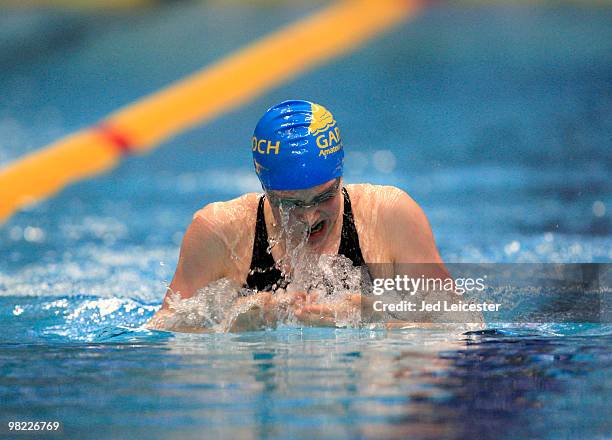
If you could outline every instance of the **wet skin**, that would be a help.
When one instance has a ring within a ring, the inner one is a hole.
[[[178,330],[164,325],[164,319],[173,313],[167,300],[172,292],[179,292],[182,299],[193,297],[198,290],[219,279],[226,278],[240,286],[244,284],[250,268],[254,236],[254,227],[260,194],[249,193],[230,201],[212,203],[197,212],[183,239],[176,272],[161,309],[148,325],[152,328]],[[435,244],[431,228],[423,211],[408,194],[396,187],[364,184],[354,184],[346,187],[350,196],[361,249],[366,263],[386,263],[369,265],[372,276],[378,278],[403,275],[403,263],[433,263],[439,268],[434,275],[444,277],[448,275]],[[279,264],[296,243],[305,241],[302,249],[317,254],[336,254],[340,244],[343,208],[342,181],[338,181],[338,190],[332,191],[335,181],[331,180],[317,187],[295,191],[270,191],[264,201],[264,212],[272,256]],[[239,315],[225,327],[235,331],[260,328],[274,324],[273,318],[289,310],[306,325],[334,325],[337,317],[358,303],[355,297],[349,296],[336,305],[319,302],[314,295],[305,296],[303,292],[256,292],[249,296],[236,299],[233,307]]]

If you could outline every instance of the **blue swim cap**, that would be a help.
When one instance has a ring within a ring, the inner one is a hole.
[[[253,160],[257,174],[264,190],[301,190],[320,185],[335,178],[342,176],[344,152],[339,130],[331,113],[321,105],[301,100],[290,100],[281,103],[269,109],[259,121],[253,134],[252,145]]]

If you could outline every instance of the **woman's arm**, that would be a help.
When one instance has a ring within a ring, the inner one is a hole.
[[[171,303],[171,295],[178,294],[182,300],[193,297],[199,289],[213,282],[226,276],[225,261],[227,252],[223,241],[215,230],[217,220],[212,215],[210,204],[195,215],[183,238],[180,251],[178,264],[172,281],[167,291],[161,308],[145,326],[153,329],[191,332],[196,331],[202,332],[203,328],[185,328],[173,326],[168,327],[174,312],[170,307]]]
[[[209,205],[196,214],[182,241],[178,264],[172,281],[167,291],[161,308],[145,326],[151,329],[198,333],[212,331],[200,325],[187,325],[175,308],[177,300],[183,301],[193,297],[201,289],[229,275],[227,268],[230,260],[230,250],[227,243],[234,240],[227,240],[228,236],[240,233],[240,231],[232,231],[225,211],[217,206]],[[258,292],[245,297],[239,295],[223,310],[218,310],[218,316],[224,316],[219,326],[226,331],[242,331],[255,330],[276,325],[277,320],[294,311],[293,307],[303,299],[305,295],[298,293],[287,293],[279,291],[274,294],[270,292]],[[237,291],[240,286],[233,286]]]

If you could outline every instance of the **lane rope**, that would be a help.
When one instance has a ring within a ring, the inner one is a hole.
[[[416,0],[341,0],[303,19],[297,21],[247,46],[194,74],[115,112],[98,124],[68,136],[50,145],[19,159],[0,170],[0,223],[4,222],[19,209],[50,197],[71,183],[109,171],[116,166],[125,154],[146,152],[177,134],[240,106],[284,82],[328,60],[346,53],[416,13],[424,6],[425,2]]]
[[[94,127],[94,130],[97,130],[99,134],[112,144],[122,156],[132,152],[133,145],[124,134],[109,124],[103,122]]]

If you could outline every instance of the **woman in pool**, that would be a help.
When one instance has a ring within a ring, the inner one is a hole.
[[[254,291],[248,298],[250,304],[232,326],[233,330],[248,329],[275,324],[275,310],[290,308],[294,317],[308,325],[334,325],[338,316],[359,305],[361,297],[357,294],[347,296],[346,301],[335,304],[317,302],[317,297],[287,289],[299,258],[287,258],[298,253],[315,254],[340,254],[351,260],[354,266],[366,266],[372,277],[393,277],[401,272],[400,263],[433,263],[434,276],[449,276],[437,250],[429,223],[422,210],[408,194],[396,187],[359,184],[343,186],[342,181],[344,151],[340,131],[332,114],[322,106],[308,101],[294,100],[283,102],[269,109],[257,124],[252,141],[252,152],[255,169],[264,191],[263,195],[250,193],[226,202],[211,203],[196,213],[184,237],[176,271],[162,307],[149,324],[152,328],[169,329],[166,320],[173,313],[167,297],[173,292],[178,292],[183,299],[192,297],[198,290],[221,278],[227,278]]]

